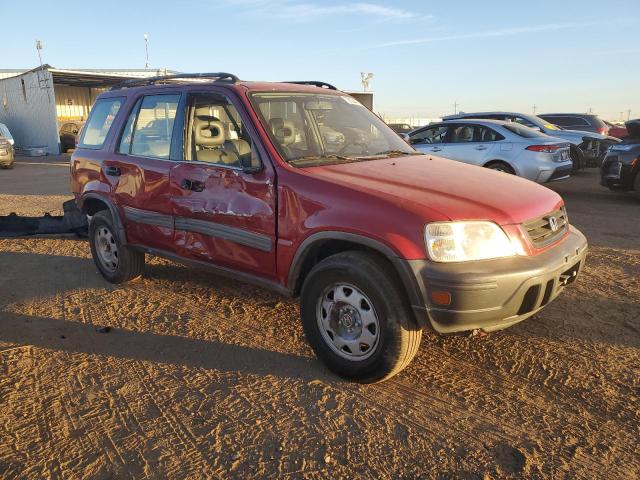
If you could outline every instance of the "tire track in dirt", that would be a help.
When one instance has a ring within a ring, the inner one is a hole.
[[[363,395],[372,403],[378,405],[382,412],[394,411],[394,415],[430,435],[442,435],[449,430],[455,430],[459,437],[469,440],[471,432],[481,432],[489,438],[492,443],[521,444],[523,439],[529,439],[531,432],[536,432],[534,443],[543,442],[551,446],[557,442],[552,433],[546,433],[527,424],[510,422],[503,417],[490,414],[486,405],[464,404],[448,396],[440,397],[426,393],[412,384],[403,382],[397,377],[378,386],[368,387],[375,391],[375,395],[340,384],[333,384],[333,388],[356,395]],[[498,386],[491,386],[485,381],[481,386],[487,393],[473,393],[483,399],[505,400],[505,396],[513,397],[506,401],[521,402],[524,398],[533,415],[543,417],[555,408],[549,396],[539,394],[529,378],[516,376],[523,384],[483,369],[439,349],[440,357],[454,363],[454,367],[447,370],[448,381],[437,385],[439,389],[449,390],[453,387],[456,395],[468,388],[470,370],[479,374],[479,378],[493,377],[493,382],[508,384],[521,394],[511,395]],[[597,471],[602,465],[580,449],[569,446],[562,448],[560,460],[571,462],[573,468],[579,468],[582,472]],[[556,424],[561,420],[566,431],[580,439],[584,431],[579,425],[584,424],[585,420],[568,399],[563,399],[564,408],[560,418],[553,418]],[[587,422],[592,429],[601,429],[620,441],[618,445],[633,445],[632,436],[610,428],[599,418],[589,418]],[[221,326],[221,322],[230,321],[215,305],[213,309],[185,304],[181,306],[202,317],[211,319]],[[237,322],[224,329],[226,334],[244,339],[255,337],[255,329],[241,322]],[[159,294],[166,299],[176,294],[175,290],[156,284],[151,289],[139,288],[139,294],[152,296]],[[465,419],[468,429],[453,428],[451,423],[435,420],[448,417]],[[283,344],[271,341],[268,337],[261,337],[258,342],[268,348],[281,349]],[[629,469],[612,465],[610,472],[621,478],[629,474]],[[413,413],[410,417],[403,411],[393,407],[399,403],[413,405]],[[486,449],[486,442],[473,439],[476,449]],[[624,448],[622,453],[632,457],[634,452]],[[426,408],[432,415],[425,416],[420,414]],[[431,387],[437,379],[430,375]],[[494,402],[492,408],[498,408],[500,402]],[[487,425],[500,426],[490,430]],[[171,303],[165,300],[167,305],[171,309]],[[438,358],[431,360],[438,364]],[[440,426],[434,429],[434,423]],[[233,288],[228,293],[233,295]],[[635,469],[635,462],[630,466]]]

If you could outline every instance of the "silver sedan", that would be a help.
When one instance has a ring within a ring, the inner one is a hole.
[[[514,174],[539,183],[543,183],[568,178],[572,169],[572,162],[570,156],[570,144],[564,140],[550,136],[517,123],[492,120],[460,120],[441,122],[417,129],[409,133],[409,141],[414,148],[421,152]]]

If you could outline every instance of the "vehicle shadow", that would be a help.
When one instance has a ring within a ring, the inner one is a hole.
[[[266,350],[214,341],[122,329],[112,329],[107,333],[98,333],[94,325],[57,319],[25,315],[2,311],[0,325],[0,341],[61,351],[144,361],[220,371],[264,376],[269,375],[286,378],[296,378],[308,381],[319,379],[333,383],[340,380],[314,359]]]

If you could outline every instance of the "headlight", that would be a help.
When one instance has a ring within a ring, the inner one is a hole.
[[[610,147],[610,151],[621,151],[626,152],[631,150],[636,147],[638,146],[636,145],[614,145]]]
[[[460,222],[439,222],[428,224],[425,230],[425,237],[427,249],[430,259],[437,262],[457,262],[514,256],[518,252],[504,231],[497,224],[487,221],[462,221]]]

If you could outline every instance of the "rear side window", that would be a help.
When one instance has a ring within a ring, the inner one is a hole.
[[[92,149],[98,149],[102,147],[113,122],[120,108],[124,102],[124,98],[109,98],[96,101],[94,105],[89,118],[87,122],[80,142],[78,147]]]
[[[154,158],[168,159],[170,155],[172,133],[180,95],[153,95],[144,97],[140,106],[133,131],[129,134],[133,121],[130,115],[118,150],[123,153]],[[136,108],[133,109],[132,116],[136,113]]]
[[[503,128],[521,137],[525,138],[529,138],[546,137],[546,135],[536,130],[526,127],[524,127],[515,123],[510,123],[503,125]]]

